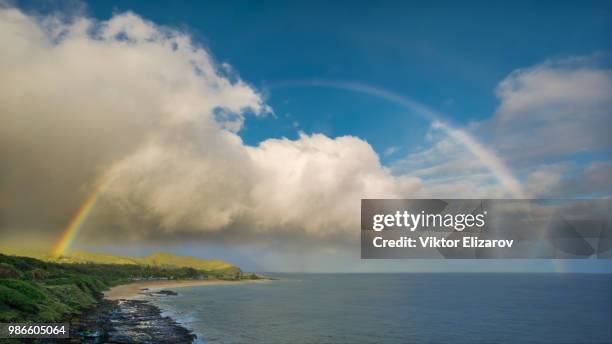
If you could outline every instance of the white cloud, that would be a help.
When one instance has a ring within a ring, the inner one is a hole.
[[[540,197],[560,197],[562,198],[580,196],[609,197],[612,192],[612,163],[608,161],[596,161],[582,166],[570,161],[565,162],[540,166],[530,173],[526,181],[535,196]]]
[[[399,198],[409,196],[421,182],[417,178],[392,176],[390,172],[381,166],[377,155],[368,143],[355,137],[347,136],[331,139],[321,134],[309,136],[301,134],[299,139],[294,141],[285,139],[279,140],[272,139],[265,141],[258,147],[249,149],[250,156],[257,169],[258,182],[253,189],[251,194],[256,204],[254,211],[259,221],[277,226],[304,227],[307,231],[346,230],[354,230],[359,228],[359,199],[364,198]]]
[[[561,61],[548,61],[534,67],[514,71],[498,84],[496,93],[501,103],[491,118],[479,123],[474,123],[467,129],[471,135],[481,138],[491,150],[515,168],[513,173],[524,176],[523,186],[525,195],[535,197],[559,196],[568,197],[580,194],[597,192],[592,185],[599,184],[601,193],[610,188],[603,187],[608,161],[585,166],[571,163],[573,155],[585,152],[608,151],[612,146],[612,140],[608,130],[612,127],[612,70],[600,66],[596,58],[574,58]],[[426,138],[433,143],[430,147],[411,154],[393,165],[394,173],[409,173],[424,179],[429,190],[444,190],[448,188],[458,193],[462,190],[469,195],[498,195],[497,185],[489,183],[494,176],[477,161],[476,157],[450,135],[439,135],[440,124],[434,122]],[[461,185],[451,185],[460,181]]]
[[[567,164],[560,163],[556,164],[544,165],[538,167],[527,176],[525,183],[527,189],[530,190],[530,195],[533,197],[545,197],[549,196],[551,191],[561,183],[563,179],[563,174],[567,171],[568,167]]]
[[[451,136],[435,122],[427,135],[432,142],[432,146],[415,152],[393,163],[391,170],[397,175],[411,175],[422,179],[423,183],[419,191],[420,197],[463,198],[489,198],[508,197],[507,189],[500,184],[499,177],[493,173],[489,167],[483,165],[474,152],[467,149],[463,143]]]
[[[612,147],[612,140],[608,130],[612,125],[612,70],[597,65],[593,58],[576,58],[562,61],[549,61],[531,68],[516,70],[500,82],[496,92],[501,102],[493,118],[482,126],[483,135],[487,135],[499,150],[513,159],[520,160],[560,156],[594,150],[608,149]]]
[[[343,232],[358,234],[360,198],[366,198],[407,196],[420,183],[417,178],[394,177],[380,165],[376,154],[368,143],[357,138],[348,136],[332,139],[320,134],[309,136],[301,134],[298,140],[278,139],[266,140],[257,147],[245,147],[238,137],[231,133],[225,133],[225,142],[213,152],[165,142],[154,142],[114,165],[112,173],[115,178],[108,191],[109,199],[127,216],[149,216],[167,233],[186,231],[211,232],[222,230],[238,222],[248,222],[248,230],[257,232],[280,231],[297,231],[316,236],[337,235]]]
[[[130,13],[119,14],[104,23],[78,16],[65,21],[54,17],[38,18],[27,16],[15,8],[0,8],[0,39],[7,48],[0,51],[0,77],[3,81],[0,87],[0,153],[3,163],[0,181],[0,193],[17,195],[10,200],[2,203],[0,210],[7,226],[22,226],[25,221],[29,227],[60,229],[85,195],[94,179],[110,165],[143,148],[151,141],[171,141],[177,144],[188,138],[199,138],[184,144],[205,145],[211,150],[224,145],[225,135],[220,128],[228,126],[239,127],[246,112],[261,114],[268,110],[258,93],[241,80],[230,81],[219,72],[211,56],[203,49],[193,44],[187,36],[178,31],[161,28]],[[220,121],[212,116],[216,110],[234,115]]]
[[[605,162],[599,161],[590,164],[585,170],[585,179],[588,185],[592,185],[594,190],[605,192],[612,192],[612,162]]]
[[[398,152],[400,149],[399,147],[395,146],[391,146],[387,148],[386,148],[383,153],[386,156],[391,156]]]
[[[67,22],[56,18],[33,18],[9,7],[0,10],[0,39],[11,48],[0,51],[0,115],[3,124],[0,128],[0,153],[3,163],[0,193],[19,195],[0,205],[0,213],[8,230],[31,220],[37,229],[58,234],[101,175],[112,175],[112,181],[88,224],[89,234],[116,236],[120,230],[125,238],[149,238],[165,234],[177,237],[181,235],[232,235],[236,233],[297,232],[312,236],[327,236],[349,231],[358,237],[360,197],[408,197],[420,184],[417,178],[392,176],[380,163],[377,155],[366,141],[350,136],[331,138],[321,134],[301,135],[297,140],[269,139],[254,147],[245,146],[237,134],[247,114],[262,114],[271,111],[258,92],[234,75],[225,75],[230,65],[217,65],[206,50],[194,44],[187,35],[175,30],[157,26],[131,13],[117,14],[104,23],[77,16]]]

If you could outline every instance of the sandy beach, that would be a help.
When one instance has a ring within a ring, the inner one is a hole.
[[[237,281],[215,280],[151,280],[147,281],[140,281],[114,287],[104,293],[104,298],[108,300],[113,300],[128,299],[132,300],[144,298],[146,296],[145,292],[158,291],[164,289],[172,289],[184,287],[206,285],[232,284],[241,283],[260,283],[266,280],[243,280]]]

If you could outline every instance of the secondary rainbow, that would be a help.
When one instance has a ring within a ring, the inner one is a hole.
[[[78,235],[83,224],[91,212],[100,196],[104,193],[111,181],[110,175],[106,175],[99,180],[94,190],[73,216],[68,224],[65,228],[61,236],[54,246],[52,252],[53,257],[58,257],[65,253]]]

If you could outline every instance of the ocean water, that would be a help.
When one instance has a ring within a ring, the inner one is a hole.
[[[278,274],[276,280],[262,283],[202,286],[175,289],[180,295],[156,299],[156,303],[168,314],[196,332],[200,343],[240,344],[308,343],[612,343],[612,275],[578,274]]]

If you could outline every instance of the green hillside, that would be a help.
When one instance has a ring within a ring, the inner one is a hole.
[[[130,273],[126,270],[116,275],[112,274],[106,268],[81,265],[66,265],[47,262],[31,258],[0,255],[0,322],[19,322],[23,321],[52,322],[63,320],[71,314],[77,314],[96,303],[100,292],[113,285],[128,281]],[[138,271],[130,271],[136,275]]]
[[[192,257],[178,256],[162,252],[158,252],[136,260],[139,264],[164,267],[163,266],[185,267],[189,267],[200,270],[210,270],[215,271],[236,269],[237,267],[221,260],[204,260]]]
[[[102,264],[125,265],[137,265],[157,267],[186,267],[204,271],[217,272],[224,272],[228,273],[241,271],[236,266],[221,260],[209,260],[192,257],[174,255],[169,253],[157,252],[145,257],[136,257],[122,256],[100,253],[96,253],[84,251],[77,251],[66,254],[59,257],[54,257],[45,252],[28,252],[24,251],[18,252],[11,252],[5,249],[3,253],[12,254],[34,258],[49,262],[71,264],[82,264],[87,263]]]
[[[51,258],[39,259],[0,254],[0,322],[57,322],[79,313],[95,304],[100,298],[101,292],[115,285],[122,284],[141,279],[191,279],[210,278],[232,280],[244,278],[239,268],[231,264],[216,260],[204,260],[161,253],[142,258],[119,257],[110,255],[81,252],[56,259]]]

